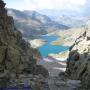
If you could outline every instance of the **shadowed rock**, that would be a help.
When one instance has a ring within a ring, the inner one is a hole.
[[[13,83],[15,84],[16,83],[16,85],[20,83],[20,79],[19,78],[20,74],[24,75],[33,74],[35,66],[36,66],[36,61],[38,61],[34,58],[32,57],[35,57],[35,54],[39,52],[36,49],[36,53],[35,52],[34,54],[35,50],[32,51],[32,47],[31,49],[30,44],[23,39],[21,33],[16,29],[14,25],[14,21],[12,17],[7,15],[7,10],[5,8],[5,3],[1,0],[0,1],[0,87],[6,87],[13,84]],[[22,81],[21,79],[22,83],[24,83],[23,79]],[[33,83],[35,83],[36,84],[34,80]],[[29,85],[31,84],[29,83],[28,83]],[[39,85],[36,86],[39,87]],[[34,84],[33,87],[35,86]],[[17,81],[17,83],[15,82]],[[36,90],[35,88],[34,90]],[[26,78],[25,79],[26,81]]]

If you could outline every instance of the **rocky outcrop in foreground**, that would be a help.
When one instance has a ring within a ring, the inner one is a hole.
[[[81,80],[82,84],[82,89],[80,90],[90,90],[90,21],[88,21],[85,27],[85,30],[82,35],[78,38],[77,39],[70,49],[70,52],[69,57],[67,61],[67,68],[66,72],[71,79],[75,79],[79,80],[77,79]]]
[[[36,53],[32,53],[36,51],[34,50],[33,52],[32,49],[30,46],[30,44],[23,39],[21,33],[16,29],[14,25],[14,21],[12,17],[7,15],[7,10],[5,8],[5,3],[1,0],[0,1],[0,87],[14,86],[14,85],[16,86],[21,83],[23,84],[27,81],[24,77],[31,74],[32,76],[32,83],[34,83],[33,85],[29,83],[27,84],[29,85],[33,88],[34,88],[33,90],[44,90],[42,89],[40,87],[42,86],[39,86],[43,84],[38,83],[38,84],[37,86],[37,82],[41,82],[36,78],[36,81],[33,80],[35,74],[36,76],[37,74],[37,77],[42,77],[38,75],[40,74],[45,77],[42,78],[49,76],[48,75],[48,71],[44,68],[41,66],[37,66],[36,63],[37,59],[36,61],[35,56]],[[21,79],[20,80],[20,75],[23,75],[25,80]],[[39,71],[41,70],[42,71],[45,73],[43,75],[42,72]],[[35,88],[35,87],[39,87],[40,89]],[[14,82],[20,82],[18,83],[14,84],[16,83]],[[41,69],[39,70],[37,69]],[[34,87],[34,85],[36,86]]]

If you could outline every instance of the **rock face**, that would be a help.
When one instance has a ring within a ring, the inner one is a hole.
[[[32,59],[33,61],[32,56],[33,56],[30,49],[30,45],[22,39],[22,36],[20,32],[16,30],[16,28],[14,26],[14,22],[12,17],[8,16],[7,16],[5,8],[1,9],[0,10],[1,11],[2,11],[4,16],[3,17],[0,13],[0,71],[3,72],[5,70],[10,70],[10,72],[12,72],[16,73],[18,69],[18,73],[21,73],[19,72],[27,68],[31,65],[32,62],[33,64],[33,66],[36,62],[33,63]]]
[[[0,87],[3,87],[8,85],[8,87],[10,83],[11,85],[12,78],[14,79],[19,78],[19,75],[22,74],[34,74],[32,73],[37,72],[35,68],[36,68],[36,59],[34,59],[34,53],[32,52],[36,52],[31,50],[33,49],[29,46],[31,45],[23,39],[21,33],[17,30],[16,29],[14,25],[14,21],[12,17],[7,15],[7,10],[5,8],[5,3],[1,0],[0,1]],[[45,70],[44,68],[43,70]],[[41,74],[40,72],[39,74]]]
[[[66,72],[69,76],[70,78],[74,79],[78,79],[82,81],[82,84],[83,88],[86,88],[84,89],[80,89],[83,90],[90,90],[90,21],[88,21],[85,27],[85,30],[82,35],[78,38],[77,39],[70,49],[69,57],[67,61],[67,68]]]

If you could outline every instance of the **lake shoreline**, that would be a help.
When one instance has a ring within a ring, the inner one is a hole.
[[[65,50],[67,51],[63,51],[59,53],[53,54],[55,53],[51,53],[47,56],[57,59],[56,60],[64,61],[67,60],[67,59],[69,55],[69,50]]]
[[[60,37],[56,36],[49,36],[45,35],[47,36],[41,36],[42,39],[47,41],[47,43],[46,43],[42,46],[38,48],[39,51],[43,57],[46,57],[50,54],[57,54],[70,49],[69,48],[68,46],[58,45],[53,45],[50,43],[58,39]]]

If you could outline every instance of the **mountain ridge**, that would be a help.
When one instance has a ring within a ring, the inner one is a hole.
[[[37,12],[41,12],[39,13],[46,15],[52,19],[53,20],[59,23],[73,28],[78,27],[76,28],[81,27],[87,22],[88,18],[86,14],[86,17],[83,12],[82,15],[80,12],[76,12],[76,14],[74,11],[62,10],[41,10]]]
[[[13,9],[8,9],[8,14],[13,16],[14,18],[16,27],[22,32],[24,32],[22,34],[27,38],[28,36],[28,38],[33,35],[33,36],[37,36],[36,37],[42,34],[48,34],[46,33],[51,32],[55,30],[64,30],[62,29],[66,30],[64,29],[69,29],[69,27],[65,25],[57,23],[58,22],[53,21],[48,17],[44,15],[42,15],[35,11],[21,11]]]

